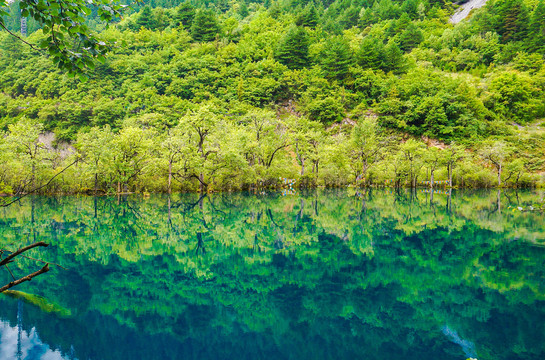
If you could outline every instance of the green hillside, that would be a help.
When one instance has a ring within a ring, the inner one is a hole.
[[[46,54],[37,53],[5,32],[0,33],[0,129],[5,132],[0,141],[0,192],[9,193],[44,182],[78,157],[82,160],[57,177],[49,190],[68,192],[108,192],[248,189],[257,186],[276,186],[288,177],[305,186],[371,185],[430,186],[432,181],[461,187],[538,186],[544,183],[545,159],[545,0],[492,1],[455,26],[448,21],[457,6],[450,2],[419,0],[395,1],[267,1],[263,2],[225,1],[154,1],[133,7],[124,19],[107,27],[92,14],[85,20],[102,38],[116,44],[104,61],[88,69],[83,82],[60,72]],[[27,41],[38,44],[44,37],[38,23],[29,20]],[[13,32],[18,28],[17,2],[4,21]]]

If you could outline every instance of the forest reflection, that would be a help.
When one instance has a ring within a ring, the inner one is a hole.
[[[282,193],[254,194],[242,193],[199,196],[195,194],[113,197],[33,197],[0,213],[0,234],[7,244],[22,239],[26,242],[43,240],[51,244],[44,256],[68,268],[36,279],[18,290],[45,298],[28,304],[29,297],[0,297],[1,335],[9,334],[22,316],[21,327],[38,332],[45,350],[80,359],[171,359],[182,358],[301,359],[353,358],[387,359],[464,359],[471,356],[479,359],[540,358],[545,354],[545,331],[535,331],[545,325],[545,230],[543,213],[526,211],[544,195],[535,191],[418,191],[382,189],[359,191],[349,189],[303,192],[283,197]],[[26,300],[23,314],[17,306]],[[30,267],[30,259],[17,265]]]

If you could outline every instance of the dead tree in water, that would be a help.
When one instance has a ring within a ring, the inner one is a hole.
[[[16,279],[8,265],[9,264],[15,261],[15,257],[20,256],[30,258],[22,254],[31,249],[38,247],[46,247],[49,245],[44,242],[38,242],[19,249],[13,252],[5,249],[0,249],[0,267],[5,266],[8,271],[13,278],[13,281],[12,281],[0,288],[0,293],[1,293],[11,288],[24,282],[29,281],[33,278],[49,271],[49,263],[45,262],[45,265],[39,270],[33,273],[27,275],[18,279]],[[5,258],[3,258],[5,252],[10,254]],[[44,261],[38,260],[36,260],[42,262]]]
[[[62,266],[27,256],[22,254],[32,249],[39,247],[48,247],[47,243],[40,241],[13,251],[2,248],[0,248],[0,268],[5,267],[10,274],[13,280],[0,288],[0,293],[1,293],[19,284],[29,281],[38,276],[49,271],[50,270],[49,266],[54,265],[62,268]],[[18,257],[22,257],[28,259],[43,263],[45,265],[39,270],[17,279],[9,267],[9,264],[14,262]],[[25,192],[24,186],[15,194],[10,198],[0,203],[0,207],[6,207],[11,205],[20,200],[24,197],[34,193],[47,186],[58,176],[70,167],[78,162],[78,158],[76,160],[64,168],[48,180],[45,184]]]

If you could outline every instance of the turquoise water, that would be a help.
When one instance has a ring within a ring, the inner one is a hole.
[[[282,193],[213,195],[199,199],[198,195],[111,197],[34,197],[0,211],[0,236],[3,247],[10,248],[11,243],[46,241],[51,245],[28,255],[63,265],[17,288],[19,293],[0,296],[0,359],[445,359],[545,359],[545,214],[520,211],[543,199],[540,192],[469,192],[437,193],[379,190],[360,193],[353,190],[305,192],[282,197]],[[41,266],[25,258],[10,268],[18,276]],[[9,272],[0,268],[0,283],[10,280]]]

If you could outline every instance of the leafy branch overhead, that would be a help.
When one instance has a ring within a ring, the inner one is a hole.
[[[95,12],[100,20],[108,23],[116,20],[121,17],[123,9],[129,5],[120,4],[120,0],[37,0],[20,0],[19,5],[23,18],[31,17],[40,24],[45,37],[36,45],[27,42],[9,30],[0,17],[0,27],[7,31],[35,49],[46,51],[51,57],[53,62],[62,70],[73,76],[78,75],[82,80],[86,79],[85,70],[89,68],[94,68],[94,60],[104,61],[104,56],[112,46],[98,37],[91,31],[85,23],[86,18]],[[9,16],[8,9],[9,4],[8,0],[0,0],[0,16]]]

